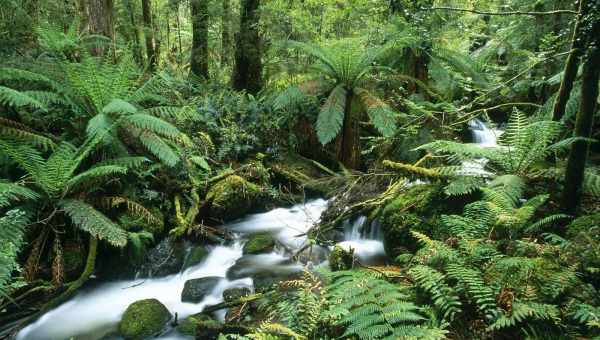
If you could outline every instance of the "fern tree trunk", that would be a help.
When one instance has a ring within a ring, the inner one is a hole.
[[[157,61],[156,56],[154,36],[154,32],[152,24],[151,5],[151,0],[142,0],[142,17],[143,21],[146,50],[147,59],[148,67],[150,71],[154,71],[156,69]]]
[[[224,65],[228,65],[230,61],[230,54],[232,50],[231,15],[232,15],[231,8],[231,4],[230,0],[222,0],[222,31],[221,40],[222,44],[221,53],[221,63]]]
[[[560,84],[559,91],[554,103],[553,110],[552,120],[557,121],[561,120],[564,115],[566,106],[570,96],[577,73],[579,62],[584,50],[584,39],[581,39],[582,20],[586,14],[589,0],[579,0],[579,13],[576,20],[573,32],[571,47],[571,53],[569,54],[564,67],[563,77]]]
[[[598,84],[600,77],[600,67],[597,66],[600,59],[600,24],[596,23],[597,29],[594,30],[597,38],[595,43],[588,52],[586,60],[583,66],[582,89],[580,109],[576,119],[575,129],[574,136],[579,137],[587,138],[591,137],[594,116],[596,109],[596,104],[598,96]],[[562,200],[562,207],[565,212],[572,215],[576,214],[580,201],[583,184],[585,167],[589,150],[589,142],[580,140],[573,143],[569,155],[565,177],[565,185]]]
[[[240,11],[240,31],[236,41],[235,66],[233,76],[233,87],[237,90],[245,90],[249,93],[254,94],[258,93],[262,87],[262,64],[261,41],[259,31],[259,24],[260,16],[259,12],[260,0],[242,0]]]
[[[360,105],[356,101],[356,97],[350,89],[347,94],[345,111],[340,143],[339,142],[338,155],[338,159],[346,168],[353,169],[358,169],[360,166],[360,124],[359,110]]]
[[[192,19],[192,31],[193,35],[192,40],[192,45],[190,65],[190,74],[207,79],[209,78],[208,63],[208,5],[207,0],[190,0],[190,7]]]

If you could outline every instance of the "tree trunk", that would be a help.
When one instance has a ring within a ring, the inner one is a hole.
[[[148,67],[150,71],[154,71],[156,68],[156,54],[154,42],[154,31],[152,25],[151,4],[151,0],[142,0],[142,12],[146,50]]]
[[[192,46],[190,62],[190,74],[207,79],[209,78],[208,61],[208,5],[207,0],[192,0],[190,1],[192,21],[192,30],[193,34],[192,41]]]
[[[580,0],[579,9],[579,14],[577,17],[573,32],[571,47],[571,52],[567,58],[558,94],[555,100],[553,108],[552,120],[557,121],[561,120],[564,115],[567,102],[568,102],[573,85],[576,78],[580,59],[584,49],[584,39],[581,39],[581,22],[584,16],[584,12],[588,8],[587,4],[588,0]]]
[[[600,59],[600,47],[596,46],[592,46],[588,53],[586,60],[583,66],[582,88],[580,109],[576,119],[574,137],[580,137],[587,138],[591,137],[594,116],[596,109],[596,104],[598,96],[598,83],[600,76],[600,68],[597,64]],[[580,139],[572,144],[567,164],[562,202],[562,208],[567,214],[575,215],[580,201],[583,183],[585,167],[588,155],[589,147],[589,142]],[[600,35],[600,31],[595,33]]]
[[[235,67],[233,77],[233,87],[237,90],[245,90],[249,93],[254,94],[258,93],[262,87],[262,79],[261,42],[259,30],[259,24],[260,16],[259,12],[260,0],[242,0],[240,11],[240,32],[236,40]]]
[[[221,64],[225,65],[229,64],[230,60],[230,54],[232,49],[232,45],[231,20],[231,5],[230,0],[222,0],[222,39],[221,60]]]
[[[142,49],[140,44],[140,40],[141,32],[135,18],[135,10],[133,5],[132,0],[125,0],[124,4],[126,8],[129,13],[129,17],[131,28],[130,30],[133,42],[133,53],[135,61],[139,65],[143,65],[143,60]]]
[[[101,35],[108,38],[112,41],[114,37],[113,24],[113,0],[89,0],[87,9],[89,22],[88,23],[89,32],[92,34]],[[105,48],[101,46],[95,46],[91,51],[93,55],[99,56],[105,53]]]
[[[360,107],[355,101],[355,97],[352,91],[348,91],[346,99],[346,104],[340,144],[338,151],[338,160],[347,168],[357,170],[360,166],[360,121],[358,108]]]

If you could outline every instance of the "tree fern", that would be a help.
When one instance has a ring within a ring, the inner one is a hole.
[[[342,127],[344,119],[346,103],[347,90],[345,89],[343,85],[337,85],[331,92],[325,103],[320,110],[317,121],[317,134],[321,143],[326,144],[335,138],[340,131]]]

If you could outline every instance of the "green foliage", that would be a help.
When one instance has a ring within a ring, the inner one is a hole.
[[[30,216],[24,211],[19,209],[13,209],[6,212],[0,219],[0,296],[5,296],[10,293],[9,289],[12,282],[13,271],[19,270],[19,265],[17,261],[17,255],[23,244],[26,225],[30,222]]]
[[[342,325],[346,328],[343,337],[356,337],[360,339],[373,339],[413,337],[425,339],[441,339],[445,337],[445,330],[425,324],[426,318],[423,313],[423,309],[411,302],[409,296],[402,287],[388,282],[369,272],[351,271],[339,271],[329,274],[331,282],[327,287],[327,299],[332,305],[325,315],[332,320],[334,325]]]

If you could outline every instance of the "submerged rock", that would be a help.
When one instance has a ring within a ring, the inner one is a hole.
[[[210,202],[211,215],[226,220],[231,220],[239,217],[245,214],[259,203],[262,197],[262,191],[260,187],[252,183],[237,175],[231,175],[213,185],[208,192],[206,196],[207,201]]]
[[[181,297],[181,302],[187,302],[198,303],[202,301],[206,295],[210,294],[214,288],[220,281],[222,277],[206,277],[194,279],[189,280],[185,282]]]
[[[258,233],[260,234],[255,234],[250,237],[248,241],[243,248],[243,255],[251,254],[255,254],[266,253],[270,252],[274,249],[275,245],[275,241],[272,235],[268,233]]]
[[[156,299],[147,299],[135,302],[128,307],[122,317],[118,327],[120,334],[126,339],[136,340],[148,338],[159,334],[165,327],[167,323],[171,318],[171,314],[161,302]]]

